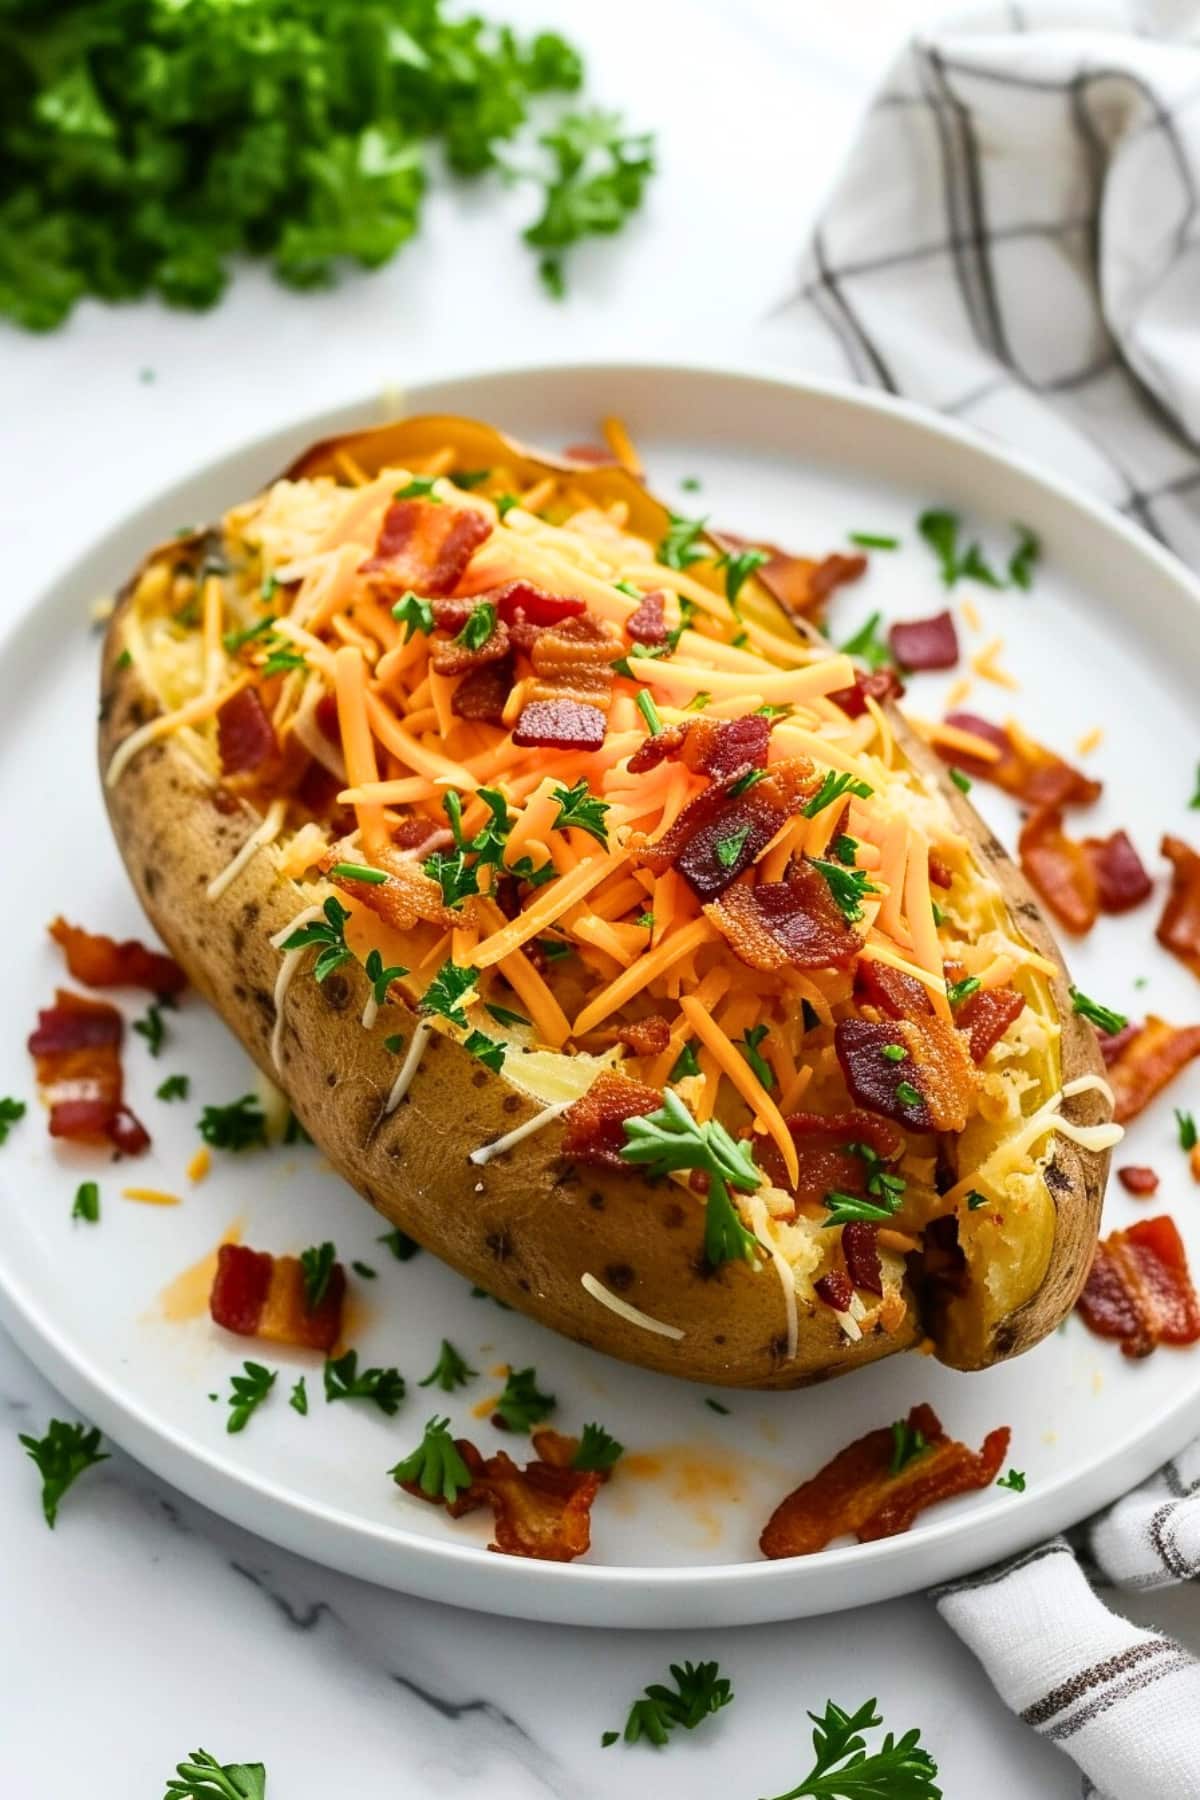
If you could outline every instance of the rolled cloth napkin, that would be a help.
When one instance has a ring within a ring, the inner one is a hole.
[[[999,438],[1107,501],[1200,568],[1200,4],[987,7],[922,34],[899,56],[874,101],[804,256],[797,290],[768,321],[765,339],[775,356],[913,398]],[[1105,1608],[1088,1579],[1136,1590],[1200,1578],[1200,1442],[1080,1531],[937,1592],[939,1612],[978,1656],[1007,1705],[1076,1760],[1096,1800],[1197,1800],[1200,1795],[1200,1664],[1167,1636],[1138,1628]]]

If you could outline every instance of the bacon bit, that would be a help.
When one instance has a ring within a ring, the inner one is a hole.
[[[975,1079],[961,1039],[955,1028],[932,1014],[918,1021],[902,1020],[895,1023],[850,1018],[835,1025],[834,1049],[854,1103],[917,1131],[964,1129]],[[882,1052],[900,1041],[908,1053],[904,1060],[891,1060]]]
[[[540,747],[595,751],[603,746],[607,729],[606,714],[597,707],[568,698],[548,700],[536,700],[524,705],[512,734],[513,743],[520,747]]]
[[[768,552],[768,559],[754,572],[757,578],[789,617],[818,625],[829,597],[837,587],[858,580],[866,570],[869,561],[865,555],[833,553],[819,560],[791,554],[774,545],[724,532],[711,534],[723,549],[759,548]]]
[[[500,724],[514,681],[513,658],[507,657],[502,660],[483,664],[469,672],[456,687],[451,699],[451,710],[454,715],[470,721]]]
[[[628,770],[634,774],[648,771],[667,759],[679,759],[694,773],[721,780],[766,766],[772,721],[759,715],[748,715],[742,718],[720,722],[699,719],[667,727],[659,734],[647,738],[628,760]]]
[[[256,687],[242,687],[221,706],[216,715],[218,753],[223,774],[227,777],[250,776],[261,778],[270,766],[278,760],[279,746],[271,719]]]
[[[368,883],[332,872],[336,864],[362,862],[362,852],[342,840],[326,851],[317,865],[333,884],[368,907],[389,924],[401,931],[410,931],[417,922],[425,922],[447,927],[471,922],[474,909],[470,898],[453,911],[444,906],[441,886],[426,873],[412,856],[391,845],[380,846],[371,863],[386,873],[387,880],[380,883]],[[427,843],[435,827],[427,821],[423,841]]]
[[[837,1313],[846,1313],[853,1299],[853,1286],[849,1277],[844,1271],[832,1271],[817,1279],[813,1284],[814,1292],[821,1301],[829,1306]]]
[[[586,615],[571,617],[537,632],[528,648],[535,678],[529,692],[532,700],[570,699],[606,710],[611,702],[614,675],[612,663],[622,650],[622,639],[614,626]]]
[[[863,1196],[868,1170],[865,1159],[850,1150],[852,1143],[870,1146],[883,1163],[894,1163],[904,1151],[905,1140],[895,1126],[871,1113],[850,1110],[828,1115],[805,1112],[788,1115],[785,1120],[798,1152],[799,1180],[793,1187],[778,1149],[769,1138],[755,1140],[755,1154],[772,1184],[793,1193],[800,1208],[824,1206],[826,1195],[833,1191]],[[700,1191],[706,1191],[706,1182],[702,1181]]]
[[[829,698],[848,718],[855,719],[863,716],[867,710],[866,700],[871,699],[882,705],[902,697],[906,690],[896,670],[889,667],[870,672],[856,671],[853,686],[830,693]]]
[[[777,1506],[759,1540],[764,1556],[774,1559],[816,1552],[837,1537],[853,1532],[864,1543],[906,1531],[921,1511],[935,1502],[992,1485],[1007,1454],[1010,1432],[1005,1426],[988,1433],[978,1454],[945,1435],[936,1413],[925,1403],[911,1409],[907,1422],[911,1432],[921,1432],[929,1448],[910,1460],[898,1474],[892,1474],[893,1434],[890,1426],[874,1430],[849,1445]]]
[[[1200,1308],[1190,1277],[1183,1243],[1172,1218],[1162,1215],[1114,1232],[1097,1244],[1093,1266],[1076,1306],[1089,1329],[1099,1336],[1121,1340],[1122,1354],[1133,1359],[1148,1356],[1160,1343],[1187,1345],[1200,1341]]]
[[[930,850],[928,858],[929,875],[930,883],[946,891],[952,886],[953,874],[949,867],[935,850]]]
[[[1177,1028],[1151,1015],[1141,1027],[1129,1027],[1112,1037],[1108,1047],[1101,1041],[1115,1098],[1114,1120],[1124,1125],[1138,1115],[1177,1074],[1200,1053],[1200,1025]]]
[[[627,1142],[623,1127],[625,1120],[659,1111],[663,1097],[659,1090],[614,1073],[603,1072],[585,1093],[568,1107],[564,1115],[563,1155],[590,1164],[632,1173],[631,1166],[620,1154]]]
[[[1101,910],[1107,913],[1118,914],[1131,909],[1147,898],[1152,891],[1153,884],[1132,842],[1122,829],[1105,838],[1084,838],[1082,847],[1091,861]]]
[[[360,565],[358,572],[374,578],[373,584],[389,595],[412,590],[427,596],[448,596],[458,584],[475,550],[491,535],[493,527],[479,511],[418,499],[392,502],[385,513],[373,556]]]
[[[734,798],[729,792],[737,778],[715,782],[691,800],[667,832],[653,844],[643,846],[637,854],[656,875],[675,867],[703,904],[713,900],[729,888],[743,870],[748,867],[815,785],[811,762],[801,757],[777,764],[765,778]],[[718,846],[740,838],[740,847],[726,865],[718,854]]]
[[[654,1014],[616,1028],[612,1031],[612,1041],[622,1043],[628,1047],[635,1056],[650,1056],[659,1055],[667,1049],[671,1036],[671,1028],[666,1018],[661,1015]]]
[[[1157,1191],[1160,1181],[1158,1174],[1150,1167],[1129,1165],[1117,1170],[1118,1179],[1127,1192],[1138,1197],[1149,1197]]]
[[[957,1010],[955,1022],[959,1029],[967,1033],[969,1053],[973,1062],[978,1066],[1025,1008],[1025,998],[1012,988],[979,989]]]
[[[1009,731],[968,712],[950,712],[945,723],[993,743],[1001,753],[999,761],[988,763],[957,750],[940,749],[944,759],[975,779],[991,782],[1030,806],[1051,808],[1074,804],[1088,805],[1099,797],[1102,785],[1072,767],[1055,753],[1023,736],[1019,746]]]
[[[1099,890],[1093,862],[1084,846],[1067,835],[1062,828],[1062,813],[1058,806],[1043,806],[1034,811],[1023,825],[1019,839],[1019,859],[1024,874],[1065,927],[1074,933],[1083,934],[1091,929],[1099,912]]]
[[[510,652],[509,628],[497,617],[488,638],[475,650],[457,640],[476,605],[467,608],[463,624],[454,628],[457,636],[447,639],[436,636],[430,640],[430,664],[434,671],[445,676],[459,675],[508,659]]]
[[[895,662],[907,671],[929,671],[953,668],[959,660],[959,648],[954,618],[948,609],[939,614],[923,620],[896,623],[891,626],[888,637],[889,648]]]
[[[1200,977],[1200,857],[1186,842],[1167,834],[1161,841],[1160,851],[1173,865],[1172,884],[1156,934],[1158,941]]]
[[[636,774],[647,772],[658,766],[665,760],[677,758],[691,730],[691,723],[681,723],[668,726],[656,735],[648,736],[629,758],[627,764],[628,772]]]
[[[655,590],[645,595],[634,612],[626,622],[626,631],[633,642],[642,644],[657,645],[665,642],[667,635],[663,591]]]
[[[580,1471],[570,1467],[580,1441],[546,1430],[533,1433],[532,1444],[538,1456],[521,1470],[503,1450],[486,1460],[468,1439],[454,1440],[473,1480],[446,1510],[456,1518],[485,1505],[492,1506],[496,1539],[488,1548],[499,1553],[555,1562],[570,1562],[590,1548],[590,1509],[598,1491],[608,1478],[609,1471]],[[435,1505],[445,1504],[439,1495],[425,1495],[418,1483],[399,1483],[408,1494]]]
[[[71,975],[93,989],[127,985],[142,988],[157,995],[177,995],[187,984],[187,976],[174,960],[162,953],[150,950],[137,940],[116,941],[110,937],[70,925],[59,915],[48,928],[50,935],[63,949]]]
[[[878,1251],[878,1226],[865,1221],[852,1221],[841,1228],[841,1247],[848,1275],[854,1287],[881,1297],[883,1293],[882,1268]]]
[[[224,1243],[218,1249],[217,1266],[208,1302],[213,1322],[236,1334],[257,1337],[270,1342],[329,1352],[341,1336],[346,1280],[343,1266],[335,1261],[325,1293],[318,1306],[310,1310],[306,1302],[302,1264],[298,1258],[259,1252],[240,1244]]]
[[[808,861],[800,860],[787,881],[733,886],[723,899],[704,908],[707,915],[720,930],[739,959],[752,968],[772,973],[783,968],[808,969],[849,968],[862,945],[862,939],[851,930],[837,905],[823,876]]]
[[[94,1144],[108,1144],[129,1155],[141,1154],[150,1144],[149,1134],[123,1102],[123,1076],[120,1053],[123,1030],[121,1015],[111,1004],[88,999],[67,990],[56,990],[54,1007],[38,1011],[38,1026],[28,1039],[28,1048],[35,1061],[37,1080],[50,1110],[49,1131],[52,1137]]]
[[[933,1006],[927,989],[912,976],[887,964],[870,959],[860,963],[855,976],[855,993],[862,1002],[872,1005],[892,1019],[920,1020],[933,1015]]]
[[[540,629],[557,625],[569,618],[582,616],[586,611],[586,602],[578,597],[549,594],[525,579],[515,579],[476,598],[491,600],[496,607],[499,619],[509,627],[533,626]]]

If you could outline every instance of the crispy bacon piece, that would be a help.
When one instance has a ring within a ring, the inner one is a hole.
[[[853,1300],[853,1284],[848,1274],[840,1270],[835,1270],[822,1275],[813,1284],[814,1292],[820,1300],[836,1312],[845,1313]]]
[[[855,976],[855,992],[861,1002],[872,1005],[889,1018],[918,1020],[933,1016],[933,1007],[928,990],[912,976],[883,962],[868,957],[861,962]]]
[[[557,625],[569,618],[582,616],[586,611],[586,602],[578,597],[550,594],[528,581],[518,578],[477,597],[492,601],[502,622],[511,627],[532,626],[541,629]]]
[[[899,1473],[891,1473],[894,1443],[891,1427],[874,1430],[847,1446],[810,1479],[788,1495],[771,1516],[759,1540],[764,1556],[774,1559],[816,1552],[836,1538],[851,1532],[863,1543],[907,1531],[920,1512],[935,1502],[971,1491],[986,1489],[995,1480],[1006,1456],[1010,1434],[1006,1426],[988,1433],[978,1453],[945,1435],[938,1416],[928,1404],[916,1405],[906,1420],[911,1431],[921,1433],[929,1447],[907,1462]]]
[[[953,874],[950,868],[936,851],[930,850],[928,859],[930,883],[945,890],[952,886]]]
[[[633,774],[646,772],[669,758],[681,760],[692,772],[720,780],[766,766],[772,720],[758,715],[748,715],[742,718],[721,722],[700,719],[666,727],[659,734],[647,737],[629,759],[628,768]]]
[[[1153,884],[1132,842],[1123,830],[1117,830],[1105,838],[1084,838],[1083,848],[1090,860],[1095,878],[1100,908],[1107,913],[1118,914],[1137,906],[1151,894]]]
[[[63,948],[70,974],[88,986],[98,988],[127,985],[142,988],[156,995],[176,995],[187,985],[187,976],[170,956],[149,949],[137,940],[116,941],[110,937],[71,925],[58,915],[48,928],[50,935]]]
[[[723,549],[760,548],[768,553],[768,560],[755,571],[756,577],[791,618],[816,625],[821,621],[828,598],[837,587],[858,580],[868,567],[867,556],[859,554],[832,553],[819,560],[791,554],[772,544],[722,531],[711,535]]]
[[[1122,1040],[1114,1056],[1105,1049],[1108,1077],[1115,1096],[1114,1120],[1123,1125],[1138,1115],[1175,1076],[1200,1053],[1200,1025],[1177,1028],[1151,1014],[1141,1027],[1133,1027],[1113,1036]]]
[[[498,616],[487,638],[474,650],[458,639],[476,606],[472,605],[468,610],[462,626],[458,627],[454,637],[446,638],[435,635],[430,641],[430,662],[433,669],[440,674],[448,676],[461,675],[488,665],[504,661],[510,655],[510,639],[508,627]]]
[[[917,1131],[961,1131],[965,1126],[975,1078],[962,1041],[954,1027],[932,1014],[918,1021],[903,1019],[893,1022],[848,1018],[835,1025],[834,1047],[851,1096],[856,1104]],[[900,1044],[907,1055],[893,1060],[885,1052]]]
[[[129,1155],[139,1154],[150,1145],[149,1134],[123,1102],[123,1075],[120,1052],[124,1026],[119,1011],[107,1002],[95,1001],[66,990],[57,990],[53,1007],[39,1011],[37,1028],[28,1039],[28,1048],[35,1061],[37,1080],[50,1110],[49,1130],[52,1137],[93,1144],[108,1144]]]
[[[905,1138],[892,1123],[864,1111],[849,1110],[832,1114],[800,1112],[786,1116],[786,1123],[797,1149],[799,1180],[795,1186],[789,1181],[779,1150],[769,1138],[755,1139],[755,1155],[773,1185],[793,1193],[800,1208],[823,1205],[828,1194],[835,1191],[860,1196],[866,1193],[867,1161],[849,1148],[854,1144],[866,1145],[885,1164],[895,1163],[904,1150]]]
[[[603,746],[607,729],[606,714],[596,706],[568,698],[534,700],[524,705],[512,734],[514,744],[521,747],[541,747],[595,751]]]
[[[667,633],[665,610],[665,595],[661,590],[655,590],[645,595],[634,612],[626,622],[626,630],[631,640],[636,644],[659,645],[666,641]]]
[[[219,709],[216,716],[218,753],[223,775],[227,778],[239,776],[260,778],[279,761],[279,746],[271,719],[256,688],[244,687],[235,692]]]
[[[625,1044],[635,1056],[657,1055],[665,1051],[670,1041],[671,1029],[667,1019],[661,1015],[651,1014],[641,1019],[616,1027],[612,1033],[612,1041]]]
[[[493,1511],[495,1540],[488,1548],[499,1553],[557,1562],[572,1561],[590,1548],[590,1508],[600,1488],[608,1479],[609,1471],[580,1471],[570,1467],[580,1440],[544,1429],[531,1435],[536,1457],[521,1470],[503,1450],[486,1460],[468,1439],[455,1439],[456,1446],[472,1477],[471,1483],[446,1510],[458,1518],[487,1504]],[[416,1481],[399,1483],[411,1495],[434,1505],[444,1504],[439,1495],[426,1495]]]
[[[841,1228],[841,1246],[848,1276],[854,1288],[882,1296],[883,1290],[882,1268],[878,1251],[878,1225],[865,1221],[851,1221]]]
[[[1012,988],[978,989],[957,1011],[955,1021],[959,1029],[967,1033],[969,1053],[973,1062],[978,1066],[1025,1008],[1024,996]]]
[[[384,516],[374,554],[359,566],[359,572],[373,578],[373,584],[390,596],[412,590],[426,596],[444,596],[452,593],[463,575],[474,552],[490,535],[493,528],[480,512],[422,499],[393,501]]]
[[[1100,903],[1098,883],[1092,860],[1083,844],[1069,837],[1062,828],[1062,813],[1058,806],[1041,806],[1031,813],[1022,828],[1019,839],[1019,861],[1024,874],[1066,928],[1079,935],[1089,931],[1097,919]]]
[[[1013,732],[967,712],[950,712],[945,722],[993,743],[1002,754],[997,762],[987,762],[943,748],[942,757],[972,777],[995,784],[1032,807],[1054,807],[1089,804],[1100,796],[1101,785],[1067,763],[1055,753],[1021,733],[1015,738]]]
[[[735,797],[730,791],[738,778],[716,781],[690,801],[666,833],[654,843],[640,848],[639,858],[658,875],[674,866],[703,904],[716,899],[759,854],[803,799],[810,795],[815,785],[812,764],[801,756],[773,766],[768,776]]]
[[[611,1168],[630,1174],[632,1167],[620,1154],[627,1141],[623,1127],[626,1119],[655,1113],[662,1105],[662,1095],[659,1090],[621,1075],[605,1072],[564,1113],[563,1156],[593,1165]]]
[[[872,699],[881,704],[904,697],[905,687],[895,669],[889,667],[869,672],[856,670],[853,685],[830,693],[829,697],[851,720],[863,716],[867,710],[866,700]]]
[[[1159,1184],[1159,1177],[1154,1170],[1146,1166],[1127,1165],[1117,1170],[1117,1177],[1126,1191],[1137,1197],[1149,1197],[1157,1191]]]
[[[1147,1356],[1161,1343],[1183,1346],[1200,1341],[1200,1306],[1189,1274],[1183,1242],[1172,1219],[1164,1214],[1114,1232],[1097,1244],[1093,1265],[1077,1305],[1086,1325],[1097,1335],[1120,1340],[1123,1354],[1133,1359]]]
[[[893,658],[903,669],[914,671],[929,671],[953,668],[959,661],[959,648],[954,619],[948,609],[926,619],[892,624],[887,641]]]
[[[514,667],[511,655],[502,660],[486,663],[470,671],[457,685],[451,698],[451,713],[470,721],[498,724],[503,723],[503,712],[514,682]]]
[[[415,857],[392,846],[383,846],[374,854],[373,865],[386,872],[387,880],[381,883],[369,883],[333,873],[334,866],[342,862],[363,863],[362,851],[342,841],[332,846],[322,857],[317,865],[333,884],[368,907],[389,924],[401,931],[409,931],[419,921],[450,927],[470,922],[473,912],[472,902],[469,898],[453,910],[445,907],[440,884],[427,875]],[[422,847],[429,844],[437,828],[425,821],[428,828],[422,839]]]
[[[213,1322],[238,1335],[258,1337],[264,1341],[329,1352],[341,1336],[346,1279],[342,1264],[335,1262],[321,1303],[310,1310],[307,1305],[302,1264],[298,1258],[256,1251],[242,1244],[221,1244],[208,1304]]]
[[[828,883],[809,861],[800,860],[787,881],[732,886],[721,899],[704,908],[742,962],[758,970],[848,968],[864,941],[850,928],[832,896]]]
[[[620,654],[624,643],[615,627],[586,615],[570,617],[537,632],[528,649],[535,679],[529,691],[533,701],[569,698],[607,711],[611,701],[613,674],[612,663]]]
[[[1170,890],[1156,934],[1158,941],[1200,977],[1200,856],[1183,841],[1171,835],[1165,835],[1160,846],[1161,854],[1171,862],[1173,871]]]

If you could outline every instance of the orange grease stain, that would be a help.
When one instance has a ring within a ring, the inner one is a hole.
[[[631,1480],[661,1483],[671,1504],[687,1512],[707,1543],[719,1543],[726,1523],[721,1509],[741,1505],[747,1496],[746,1461],[700,1445],[674,1443],[652,1452],[627,1452],[620,1461],[613,1484],[615,1500],[621,1485]]]
[[[207,1315],[210,1294],[216,1271],[218,1250],[222,1244],[241,1242],[244,1221],[236,1219],[228,1228],[215,1248],[183,1271],[163,1289],[159,1296],[158,1305],[162,1317],[173,1323],[185,1322]]]
[[[334,1359],[343,1355],[357,1336],[361,1334],[371,1322],[374,1310],[359,1292],[348,1288],[343,1303],[341,1329],[338,1341],[330,1354]]]

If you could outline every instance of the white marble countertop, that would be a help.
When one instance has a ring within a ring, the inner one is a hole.
[[[410,1600],[322,1570],[225,1524],[156,1481],[119,1453],[72,1492],[53,1536],[40,1519],[36,1478],[14,1436],[69,1410],[7,1339],[0,1338],[0,1524],[6,1549],[0,1692],[5,1791],[49,1800],[86,1790],[92,1800],[152,1800],[191,1747],[268,1764],[271,1800],[437,1794],[451,1800],[644,1794],[748,1800],[793,1786],[809,1766],[806,1708],[876,1696],[897,1730],[919,1723],[953,1800],[1055,1799],[1080,1793],[1075,1768],[1006,1713],[972,1660],[920,1597],[833,1618],[736,1631],[661,1634],[573,1631],[486,1618]],[[515,238],[523,197],[433,192],[422,237],[390,269],[320,297],[295,297],[255,272],[241,275],[220,310],[208,316],[82,306],[66,331],[38,340],[0,327],[0,459],[6,471],[1,624],[30,602],[56,568],[71,560],[119,510],[266,425],[433,370],[551,358],[660,353],[734,362],[753,353],[756,321],[787,291],[796,252],[864,102],[900,37],[933,9],[919,0],[856,0],[852,8],[824,9],[781,0],[615,0],[597,8],[560,0],[496,0],[492,10],[523,23],[558,23],[588,50],[593,93],[660,131],[662,169],[645,214],[622,240],[579,256],[567,305],[544,300]],[[733,1678],[738,1700],[718,1721],[664,1753],[598,1745],[640,1688],[675,1659],[713,1656]],[[1185,1607],[1160,1602],[1155,1615],[1171,1629],[1186,1628]],[[87,1770],[56,1734],[65,1716]]]

